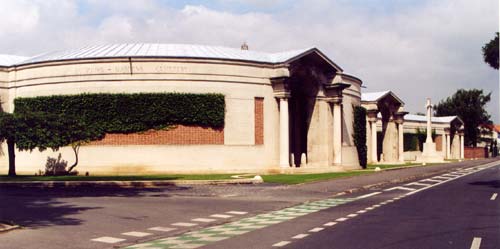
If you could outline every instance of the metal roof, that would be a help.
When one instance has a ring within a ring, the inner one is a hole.
[[[388,94],[391,91],[384,91],[380,92],[376,92],[366,93],[362,93],[361,100],[364,101],[371,102],[376,101]]]
[[[408,114],[404,116],[404,120],[407,121],[426,122],[427,122],[427,117],[425,116],[410,114]],[[450,116],[434,117],[434,115],[431,119],[431,122],[448,123],[452,122],[453,120],[459,118],[456,116]]]
[[[10,65],[19,65],[26,64],[49,61],[70,60],[80,59],[103,58],[132,57],[169,57],[223,59],[249,61],[267,63],[282,63],[301,55],[307,53],[318,50],[314,48],[309,48],[283,52],[277,53],[270,53],[216,46],[193,45],[183,44],[163,44],[141,43],[135,43],[133,44],[121,44],[105,45],[89,46],[77,49],[65,50],[46,53],[19,61],[15,61]]]
[[[26,60],[30,57],[18,56],[14,55],[0,54],[0,66],[10,66]]]

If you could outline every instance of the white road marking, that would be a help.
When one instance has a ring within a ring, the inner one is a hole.
[[[414,191],[417,189],[405,187],[399,186],[391,188],[384,190],[385,191],[400,190],[410,191]]]
[[[362,214],[368,212],[365,210],[360,210],[355,213]]]
[[[200,218],[196,218],[191,220],[197,222],[202,222],[206,223],[216,221],[216,219]]]
[[[145,237],[153,234],[149,233],[142,232],[133,231],[131,232],[122,233],[122,235],[130,236],[135,237]]]
[[[148,230],[154,231],[167,232],[171,231],[176,230],[176,228],[162,227],[151,227],[153,228],[148,228]]]
[[[417,182],[413,182],[411,183],[405,184],[405,186],[409,186],[413,185],[420,186],[429,186],[432,184],[428,184]]]
[[[329,223],[325,223],[324,226],[332,226],[338,223],[336,222],[327,222]]]
[[[471,245],[470,249],[479,249],[481,244],[481,240],[483,240],[479,237],[474,237]]]
[[[339,218],[334,221],[341,222],[348,220],[348,218]]]
[[[495,193],[491,196],[490,200],[495,200],[496,199],[498,194],[496,193]]]
[[[282,241],[280,242],[279,242],[275,244],[271,245],[274,247],[282,247],[286,245],[292,243],[288,241]]]
[[[318,227],[314,228],[308,231],[311,232],[318,232],[323,230],[325,229],[321,227]]]
[[[437,176],[431,178],[434,179],[440,179],[447,180],[451,178],[451,177]]]
[[[479,171],[474,171],[462,175],[452,179],[441,181],[434,180],[430,179],[420,180],[423,181],[432,181],[437,182],[436,184],[426,187],[424,187],[415,191],[407,193],[403,196],[407,196],[412,195],[430,188],[433,187],[455,180],[459,178],[467,176],[471,174],[477,173]],[[499,165],[495,162],[491,163],[485,165],[483,169],[486,169],[497,166]]]
[[[376,204],[376,205],[371,206],[374,208],[382,207],[381,206],[380,204]]]
[[[430,179],[423,179],[425,180],[420,180],[420,182],[424,181],[437,182],[437,183],[444,182],[442,180]]]
[[[351,214],[347,215],[347,217],[352,217],[350,218],[358,216],[358,214]]]
[[[210,215],[210,217],[219,218],[230,218],[234,216],[231,215],[217,214],[213,214],[215,215]]]
[[[125,239],[110,237],[98,237],[100,238],[91,239],[91,241],[100,242],[105,243],[112,244],[120,242],[125,241]]]
[[[171,224],[174,226],[189,227],[195,226],[198,224],[192,223],[191,223],[180,222],[176,223]]]
[[[239,211],[227,211],[229,212],[225,212],[229,214],[240,215],[244,215],[248,213],[249,212]]]
[[[365,210],[372,210],[376,208],[374,207],[369,207],[365,208]]]
[[[375,192],[373,193],[372,193],[360,196],[357,198],[360,199],[365,198],[380,194],[381,193],[383,192]]]
[[[306,237],[310,235],[308,234],[299,234],[292,237],[294,239],[301,239]]]

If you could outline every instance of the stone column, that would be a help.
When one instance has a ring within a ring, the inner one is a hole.
[[[404,131],[403,122],[400,122],[398,125],[398,152],[399,162],[400,162],[404,163]]]
[[[372,150],[371,152],[372,160],[375,164],[376,163],[378,162],[377,143],[377,133],[376,118],[375,121],[371,121],[371,145]]]
[[[459,138],[460,136],[460,159],[464,159],[464,137],[463,133],[460,133]]]
[[[441,133],[441,152],[443,156],[444,159],[446,159],[446,142],[445,133],[444,130],[442,135]]]
[[[445,130],[446,144],[446,151],[445,158],[447,159],[451,159],[451,139],[449,131],[450,130],[446,131]]]
[[[289,159],[289,110],[288,101],[287,97],[280,97],[279,100],[280,117],[279,121],[280,125],[280,166],[283,168],[290,166]]]
[[[341,106],[342,98],[340,97],[336,97],[333,101],[333,144],[334,160],[334,164],[339,166],[342,162],[342,111]]]

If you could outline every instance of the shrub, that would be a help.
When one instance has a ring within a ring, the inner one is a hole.
[[[353,109],[354,110],[353,137],[354,143],[357,149],[358,155],[359,164],[365,169],[367,165],[367,157],[366,134],[366,109],[360,106],[354,106]]]
[[[77,171],[69,173],[66,169],[68,162],[62,159],[61,153],[59,153],[58,158],[47,157],[47,162],[46,162],[44,175],[49,176],[65,175],[72,174],[77,174]]]

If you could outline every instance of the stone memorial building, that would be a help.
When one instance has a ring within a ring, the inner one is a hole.
[[[359,167],[357,153],[353,141],[353,107],[361,104],[361,80],[344,72],[342,68],[316,48],[276,53],[266,53],[249,50],[245,47],[235,49],[223,47],[171,44],[119,44],[117,45],[91,46],[79,49],[51,52],[30,58],[5,55],[0,55],[0,97],[3,110],[11,113],[14,109],[14,99],[55,95],[72,95],[84,93],[223,93],[225,100],[225,114],[224,127],[220,129],[178,125],[174,129],[142,132],[134,134],[107,134],[103,140],[93,142],[80,148],[78,171],[94,173],[118,173],[122,174],[168,172],[279,172],[297,168],[313,170],[351,169]],[[18,173],[32,173],[43,169],[48,156],[55,157],[62,152],[62,158],[71,162],[75,159],[71,148],[63,148],[57,152],[17,152]],[[402,101],[391,95],[384,97],[389,109],[381,111],[383,120],[388,121],[387,129],[394,133],[398,127],[391,123],[399,118]],[[6,149],[4,145],[0,163],[0,171],[6,172],[7,164]],[[385,158],[398,161],[399,150],[385,152]],[[391,135],[383,142],[394,143],[396,138]]]

